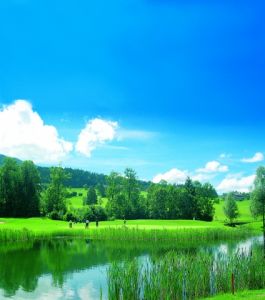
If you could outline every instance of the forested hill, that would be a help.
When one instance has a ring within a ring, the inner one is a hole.
[[[96,173],[79,169],[65,168],[65,170],[70,176],[69,175],[70,178],[66,181],[66,185],[70,187],[81,187],[86,186],[88,187],[100,185],[106,186],[107,184],[107,175],[103,174]],[[38,166],[38,169],[40,173],[42,183],[45,184],[49,183],[50,179],[50,168],[48,167],[42,167]],[[140,181],[139,182],[139,183],[141,190],[146,190],[150,184],[150,182]],[[4,160],[6,156],[0,154],[0,166],[2,165]],[[16,159],[18,163],[21,163],[22,161],[18,159]]]
[[[0,154],[0,166],[3,164],[4,160],[6,157],[5,155]],[[19,163],[23,162],[22,161],[16,158],[13,158]]]

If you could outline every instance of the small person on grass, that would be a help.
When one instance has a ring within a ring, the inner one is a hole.
[[[85,229],[88,229],[89,225],[89,221],[90,220],[86,219],[85,224]]]
[[[69,223],[69,228],[72,228],[72,220],[70,220]]]
[[[100,226],[99,225],[99,222],[97,217],[96,219],[96,227]]]

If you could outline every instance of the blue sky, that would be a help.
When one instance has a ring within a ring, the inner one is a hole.
[[[0,103],[2,107],[2,130],[0,151],[5,154],[11,154],[36,160],[36,151],[40,151],[41,164],[51,164],[48,158],[54,157],[52,164],[60,160],[63,165],[82,168],[94,171],[108,173],[112,170],[122,171],[127,166],[135,168],[140,178],[152,180],[157,174],[164,174],[164,178],[174,181],[181,180],[184,174],[212,182],[217,188],[225,179],[223,190],[234,189],[244,190],[249,187],[256,169],[262,162],[265,151],[264,133],[265,125],[264,115],[265,85],[265,25],[263,13],[265,5],[262,1],[245,0],[241,1],[173,0],[59,1],[8,0],[0,2]],[[43,132],[49,142],[41,143],[31,129],[34,125],[33,110],[46,125],[53,125],[60,139],[73,144],[68,146],[59,142],[44,149],[54,138]],[[21,126],[21,107],[14,104],[16,99],[23,99],[32,105],[22,108],[32,117],[30,126]],[[96,135],[97,141],[84,150],[87,135],[92,130]],[[81,152],[76,150],[79,133],[86,128]],[[106,121],[100,125],[102,132],[96,127],[95,119]],[[251,162],[242,162],[243,158],[254,158]],[[207,163],[215,161],[221,165],[211,164],[204,168]],[[17,143],[7,141],[6,135]],[[14,125],[12,132],[5,129]],[[5,118],[9,106],[13,107]],[[16,130],[15,125],[25,129]],[[50,152],[56,148],[56,155]],[[20,138],[15,136],[19,130]],[[221,166],[227,166],[226,172]]]

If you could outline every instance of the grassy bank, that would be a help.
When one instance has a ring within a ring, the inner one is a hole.
[[[56,221],[45,218],[15,219],[9,219],[0,219],[0,241],[8,241],[29,240],[37,238],[44,238],[60,236],[71,237],[75,236],[86,237],[93,239],[102,240],[143,241],[163,241],[172,240],[180,242],[185,241],[192,243],[206,241],[230,240],[237,238],[244,238],[251,235],[256,232],[245,227],[234,228],[226,227],[221,222],[209,222],[181,220],[128,220],[125,227],[122,220],[100,222],[98,229],[93,221],[89,226],[89,229],[85,229],[83,224],[73,224],[73,228],[69,228],[69,223],[62,221]]]
[[[251,289],[265,289],[265,262],[263,258],[263,254],[260,248],[255,248],[250,256],[241,253],[237,253],[231,256],[220,254],[215,254],[204,252],[196,254],[191,253],[187,255],[174,252],[170,252],[163,257],[151,259],[147,261],[142,262],[136,259],[132,261],[117,263],[113,263],[109,268],[108,275],[109,299],[132,299],[136,300],[141,299],[188,299],[199,299],[211,295],[222,294],[231,291],[231,275],[234,274],[235,281],[235,291],[239,291]]]
[[[262,290],[245,291],[241,292],[235,293],[235,295],[229,294],[218,295],[218,296],[207,298],[203,298],[203,300],[238,300],[245,299],[243,300],[265,299],[265,291],[264,289]]]

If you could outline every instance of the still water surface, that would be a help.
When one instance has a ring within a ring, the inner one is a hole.
[[[248,254],[255,243],[262,243],[262,237],[256,237],[239,242],[219,243],[214,245],[186,247],[168,246],[162,245],[158,246],[143,244],[124,244],[96,242],[92,242],[87,240],[73,239],[58,239],[43,241],[37,241],[25,244],[5,245],[0,245],[0,299],[16,299],[20,300],[37,299],[62,300],[69,299],[82,300],[107,299],[107,270],[110,263],[114,261],[121,261],[131,259],[136,257],[142,260],[146,260],[151,256],[163,256],[166,252],[174,249],[176,252],[195,253],[202,251],[208,251],[216,255],[220,252],[228,255],[238,251],[242,251]]]

